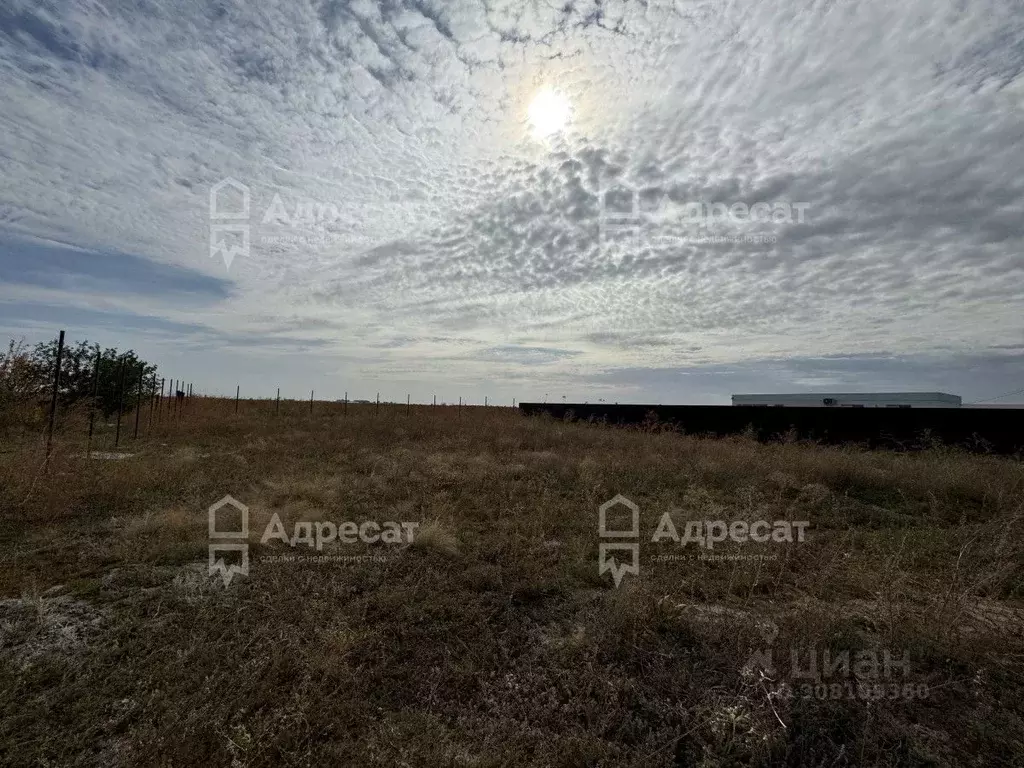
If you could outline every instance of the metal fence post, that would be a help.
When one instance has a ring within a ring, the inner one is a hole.
[[[94,429],[95,413],[98,390],[99,376],[101,357],[100,345],[97,343],[97,354],[94,369],[92,396],[90,406],[86,456],[88,459],[91,455],[91,445]]]
[[[48,428],[47,433],[46,453],[44,465],[48,462],[52,446],[52,440],[59,389],[62,359],[65,335],[65,331],[61,330],[59,334],[55,365],[54,378],[51,399]]]
[[[126,356],[122,356],[119,376],[118,397],[118,415],[116,427],[114,448],[119,444],[120,431],[123,411],[124,389],[124,385],[126,370]]]
[[[137,391],[135,421],[133,436],[133,439],[137,439],[138,435],[140,413],[141,409],[142,383],[143,385],[145,363],[141,364],[141,365],[137,387]]]
[[[154,371],[151,383],[149,387],[149,405],[148,424],[148,428],[152,428],[156,394],[156,379]]]

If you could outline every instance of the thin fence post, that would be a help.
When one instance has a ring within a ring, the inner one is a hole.
[[[379,391],[376,396],[375,415],[375,416],[378,415],[379,411],[379,403],[380,405],[379,396]]]
[[[458,413],[458,417],[461,418],[462,399],[461,395],[459,398]]]
[[[115,439],[114,448],[118,447],[123,410],[124,390],[124,385],[126,370],[126,357],[122,356],[119,376],[118,397],[118,416],[116,426]]]
[[[172,379],[169,392],[168,391],[169,400],[170,415],[172,419],[176,417],[177,413],[177,399],[176,395],[179,385],[178,379]]]
[[[47,436],[45,464],[47,463],[51,452],[54,426],[59,388],[62,359],[65,335],[65,330],[60,330],[59,335],[55,364],[54,378],[51,399]]]
[[[94,428],[95,415],[101,357],[100,345],[97,343],[97,354],[94,369],[92,395],[90,407],[86,457],[91,457],[91,444]]]
[[[486,395],[485,397],[485,402],[484,404],[486,408],[488,404],[488,399]]]
[[[407,393],[407,416],[410,415],[411,409],[411,395]]]
[[[135,422],[134,426],[133,439],[137,439],[138,436],[139,422],[141,407],[142,386],[144,377],[144,369],[145,365],[143,362],[141,365],[137,387],[137,392],[135,414]]]
[[[343,415],[347,416],[348,396],[347,391],[345,391],[344,398],[344,400]]]
[[[310,405],[310,414],[312,414],[313,410],[314,390],[311,390]]]
[[[236,392],[235,411],[236,415],[238,412],[239,405],[240,389],[240,384],[236,386]]]
[[[280,389],[278,386],[277,391],[275,405],[275,416],[279,415],[280,399]]]
[[[156,382],[155,371],[154,373],[149,388],[149,403],[148,428],[152,429],[156,392]]]
[[[436,393],[433,397],[432,407],[436,407]]]

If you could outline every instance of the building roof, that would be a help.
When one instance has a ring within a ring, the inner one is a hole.
[[[854,399],[859,398],[876,398],[880,399],[897,398],[928,399],[960,399],[960,396],[941,392],[855,392],[851,393],[821,392],[804,392],[802,393],[772,393],[750,394],[733,394],[733,398],[821,398],[825,397]]]

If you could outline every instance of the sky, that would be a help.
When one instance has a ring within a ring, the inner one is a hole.
[[[0,7],[0,335],[33,343],[58,335],[135,350],[167,376],[192,381],[197,392],[270,397],[366,398],[510,403],[516,401],[727,403],[732,392],[940,390],[981,401],[1024,388],[1024,8],[1018,0],[659,0],[637,1],[425,0],[4,0]]]

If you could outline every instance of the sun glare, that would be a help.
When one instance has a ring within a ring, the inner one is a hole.
[[[528,118],[535,135],[539,137],[546,137],[563,130],[567,126],[570,116],[571,108],[568,100],[560,93],[549,87],[545,87],[536,94],[528,108]]]

